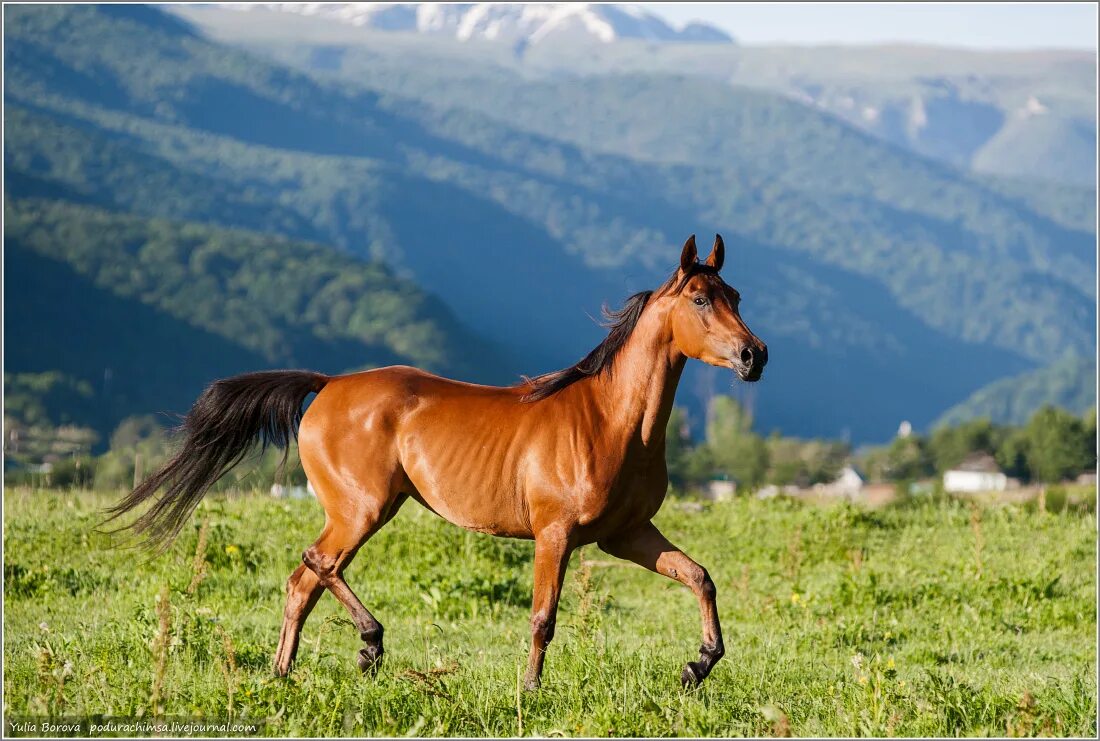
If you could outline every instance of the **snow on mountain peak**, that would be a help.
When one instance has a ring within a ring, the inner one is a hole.
[[[430,3],[365,3],[289,3],[237,4],[236,9],[248,10],[257,8],[323,18],[350,25],[384,31],[400,31],[447,35],[463,41],[478,39],[531,45],[547,39],[610,43],[620,39],[638,39],[663,42],[733,42],[728,34],[706,23],[694,22],[679,30],[646,10],[637,6],[572,3],[518,4],[472,3],[464,4]]]

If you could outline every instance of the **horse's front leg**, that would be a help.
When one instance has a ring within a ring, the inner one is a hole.
[[[647,523],[598,543],[601,550],[618,557],[632,561],[662,575],[677,580],[690,588],[698,599],[702,616],[703,638],[699,660],[685,664],[680,681],[686,687],[694,687],[700,684],[710,673],[714,665],[725,654],[716,603],[716,588],[707,571],[666,539],[652,523]]]
[[[535,540],[534,579],[531,625],[532,639],[527,670],[525,676],[525,689],[530,690],[539,689],[546,648],[554,636],[557,609],[564,576],[573,545],[571,536],[567,528],[549,527],[538,532]]]

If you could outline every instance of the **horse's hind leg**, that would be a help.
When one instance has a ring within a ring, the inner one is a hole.
[[[287,584],[287,599],[279,645],[275,660],[275,674],[285,676],[295,658],[302,626],[324,590],[328,588],[347,609],[367,646],[360,651],[358,660],[361,670],[366,671],[377,665],[383,654],[382,626],[359,600],[343,578],[343,571],[366,540],[397,512],[405,497],[398,495],[352,503],[344,500],[343,507],[333,509],[319,538],[303,554],[303,562],[290,577]]]
[[[362,603],[343,578],[343,571],[366,540],[392,517],[406,497],[398,495],[374,500],[359,500],[354,507],[350,501],[343,501],[343,507],[335,511],[327,508],[328,518],[320,538],[303,553],[303,564],[314,574],[322,588],[327,588],[347,609],[366,646],[359,651],[358,662],[360,669],[365,672],[376,669],[383,655],[383,626]]]
[[[324,588],[314,572],[302,564],[292,573],[287,583],[287,598],[282,629],[278,648],[276,653],[274,670],[277,676],[285,676],[296,656],[302,626],[318,600]]]

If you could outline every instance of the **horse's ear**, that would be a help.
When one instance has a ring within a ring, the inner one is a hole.
[[[713,267],[716,271],[720,271],[724,262],[724,243],[721,235],[716,234],[714,244],[711,252],[706,261],[707,265]]]
[[[682,271],[686,273],[695,265],[698,256],[694,233],[687,240],[682,251],[680,263]]]

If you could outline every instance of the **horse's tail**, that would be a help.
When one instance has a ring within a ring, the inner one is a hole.
[[[216,381],[209,386],[195,402],[179,429],[183,445],[171,459],[107,512],[111,521],[150,499],[164,486],[164,493],[135,521],[126,526],[143,536],[146,544],[161,552],[168,547],[208,490],[228,471],[243,460],[257,442],[285,449],[283,459],[285,463],[291,436],[296,438],[304,400],[312,392],[319,392],[330,379],[320,373],[290,370],[250,373]]]

